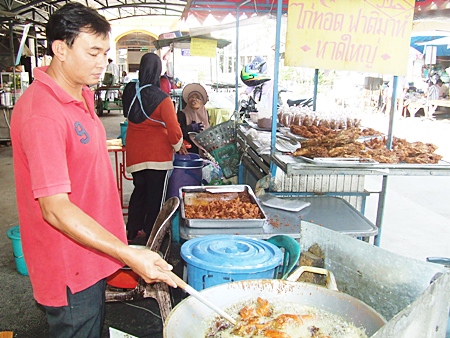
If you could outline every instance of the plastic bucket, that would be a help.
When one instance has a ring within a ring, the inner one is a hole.
[[[198,291],[217,285],[235,281],[257,279],[273,279],[276,275],[277,269],[283,258],[281,249],[267,241],[240,236],[230,235],[208,235],[210,236],[199,237],[189,240],[182,245],[181,250],[181,256],[187,264],[187,275],[189,285]]]
[[[189,153],[188,155],[175,154],[175,157],[173,162],[174,168],[172,173],[169,179],[167,195],[167,199],[171,197],[179,197],[179,189],[184,186],[200,186],[202,182],[202,175],[203,161],[198,154]]]
[[[122,140],[122,145],[125,146],[126,144],[126,135],[128,124],[128,122],[126,121],[120,123],[120,128],[121,132],[120,137]]]
[[[20,234],[20,227],[18,226],[14,226],[7,231],[7,235],[9,239],[11,239],[12,243],[14,256],[16,265],[16,268],[19,273],[23,275],[28,276],[28,272],[25,260],[23,255],[21,239]]]

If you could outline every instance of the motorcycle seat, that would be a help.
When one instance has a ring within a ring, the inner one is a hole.
[[[312,98],[304,98],[302,99],[293,100],[289,99],[288,98],[287,103],[289,107],[294,106],[301,106],[299,107],[308,106],[313,102]]]

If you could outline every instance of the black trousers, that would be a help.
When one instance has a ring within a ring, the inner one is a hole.
[[[44,306],[46,313],[46,318],[49,325],[49,336],[52,338],[100,338],[104,320],[105,310],[105,295],[106,279],[102,279],[94,285],[74,294],[67,288],[68,306],[56,307]]]
[[[138,231],[142,230],[149,236],[154,223],[161,208],[165,200],[168,180],[168,171],[164,170],[159,170],[148,169],[132,173],[133,179],[134,189],[131,195],[128,210],[128,219],[127,223],[128,239],[132,239],[136,236]]]

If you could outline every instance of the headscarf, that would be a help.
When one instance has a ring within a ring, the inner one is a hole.
[[[197,123],[202,122],[205,129],[210,128],[208,114],[205,105],[208,100],[207,93],[205,89],[199,84],[188,84],[183,91],[183,95],[186,90],[187,94],[185,98],[186,104],[185,108],[181,110],[186,115],[186,124],[188,125],[194,122]],[[188,100],[190,96],[194,94],[194,93],[199,95],[202,99],[202,106],[196,111],[189,107]]]
[[[205,130],[206,129],[210,127],[209,122],[209,120],[206,108],[204,106],[200,107],[197,111],[195,111],[187,105],[182,111],[183,111],[186,117],[186,124],[188,125],[194,122],[197,123],[202,122],[204,126]]]
[[[143,89],[140,92],[142,105],[146,112],[142,112],[141,106],[137,98],[133,101],[134,97],[136,96],[136,82],[129,82],[125,87],[122,98],[124,115],[126,116],[131,123],[140,123],[146,120],[154,111],[164,99],[169,96],[160,89],[160,77],[162,69],[162,64],[159,56],[153,53],[145,53],[141,59],[139,69],[139,78],[138,87]],[[144,86],[150,84],[151,85],[144,88]],[[130,109],[132,102],[133,104]]]

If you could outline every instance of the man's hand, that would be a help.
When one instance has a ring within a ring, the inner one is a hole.
[[[129,247],[130,251],[127,255],[127,259],[124,259],[125,263],[135,272],[139,275],[148,283],[163,282],[167,284],[172,287],[177,288],[176,282],[163,272],[166,271],[171,271],[173,267],[169,264],[158,254],[148,249],[140,249]]]

